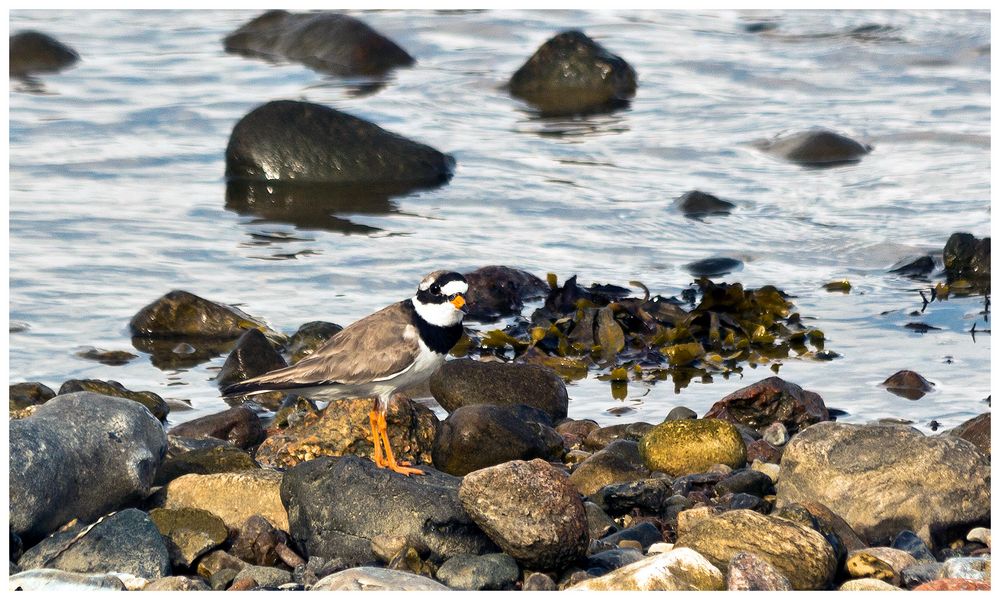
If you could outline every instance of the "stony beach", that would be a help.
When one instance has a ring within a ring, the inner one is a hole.
[[[575,273],[530,273],[505,260],[464,273],[469,286],[464,335],[445,364],[426,383],[393,396],[387,412],[388,438],[398,457],[425,471],[410,477],[375,466],[369,417],[373,398],[347,398],[324,403],[281,392],[227,398],[229,409],[167,426],[172,404],[154,392],[129,389],[114,380],[16,381],[10,383],[10,590],[393,590],[503,590],[780,591],[989,590],[991,578],[991,418],[988,410],[954,428],[928,435],[900,418],[845,423],[820,394],[781,377],[782,361],[814,361],[817,368],[839,356],[816,318],[801,312],[780,281],[752,288],[731,277],[741,262],[723,257],[688,265],[695,282],[677,297],[644,288],[641,273],[623,273],[621,281],[579,285]],[[330,215],[314,206],[333,190],[360,190],[366,201],[447,184],[456,174],[456,158],[335,108],[297,100],[274,99],[251,110],[236,123],[226,149],[226,205],[306,225]],[[347,325],[318,321],[278,328],[236,306],[241,298],[209,299],[178,288],[138,302],[126,327],[136,348],[161,368],[181,368],[220,354],[227,357],[213,383],[221,388],[304,360]],[[340,78],[410,68],[416,61],[406,50],[351,16],[268,11],[223,39],[226,51],[253,60],[287,60]],[[545,117],[610,113],[626,107],[641,83],[633,66],[579,30],[557,32],[512,73],[505,89]],[[573,381],[589,377],[607,381],[614,395],[631,383],[710,381],[737,376],[747,384],[700,413],[683,406],[683,395],[649,422],[627,418],[609,426],[573,415]],[[929,254],[895,269],[933,282],[932,302],[981,295],[989,313],[990,241],[958,230]],[[785,134],[757,144],[756,151],[807,168],[832,168],[865,160],[874,147],[839,132],[819,128]],[[72,67],[81,56],[54,38],[32,31],[11,36],[11,77],[30,78]],[[729,214],[737,205],[694,189],[677,198],[673,207],[690,218]],[[935,389],[919,372],[894,369],[887,360],[884,387],[902,398],[919,398]],[[137,355],[93,349],[83,357],[114,367]],[[832,282],[824,293],[850,290],[849,282]]]

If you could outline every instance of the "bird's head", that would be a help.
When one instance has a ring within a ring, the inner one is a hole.
[[[463,275],[451,271],[439,270],[426,275],[419,285],[416,293],[412,300],[417,313],[425,320],[433,325],[444,326],[452,326],[461,322],[465,314],[463,308],[466,303],[465,295],[468,290],[468,285]]]

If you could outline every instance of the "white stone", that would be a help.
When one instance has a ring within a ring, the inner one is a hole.
[[[720,591],[726,589],[723,573],[700,554],[688,548],[677,548],[665,553],[657,554],[615,570],[603,576],[586,580],[569,588],[569,590],[618,591]]]

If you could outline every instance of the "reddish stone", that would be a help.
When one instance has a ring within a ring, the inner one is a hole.
[[[775,376],[767,378],[730,394],[714,404],[703,418],[717,418],[736,423],[741,423],[760,431],[775,421],[783,423],[791,436],[813,423],[830,420],[828,411],[821,397],[816,393],[804,390],[799,386]]]
[[[990,583],[986,581],[957,578],[948,578],[935,580],[922,584],[913,589],[913,591],[972,591],[991,590]]]
[[[959,437],[972,443],[984,453],[988,456],[992,455],[990,446],[991,442],[991,413],[987,412],[964,422],[948,432],[951,435]]]
[[[754,441],[747,445],[747,462],[751,463],[755,460],[759,459],[763,462],[777,464],[781,462],[782,450],[776,447],[764,440],[754,440]]]

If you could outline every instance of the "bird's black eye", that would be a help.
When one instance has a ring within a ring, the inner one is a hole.
[[[436,283],[431,285],[429,289],[432,294],[440,294],[441,290],[440,286]]]

